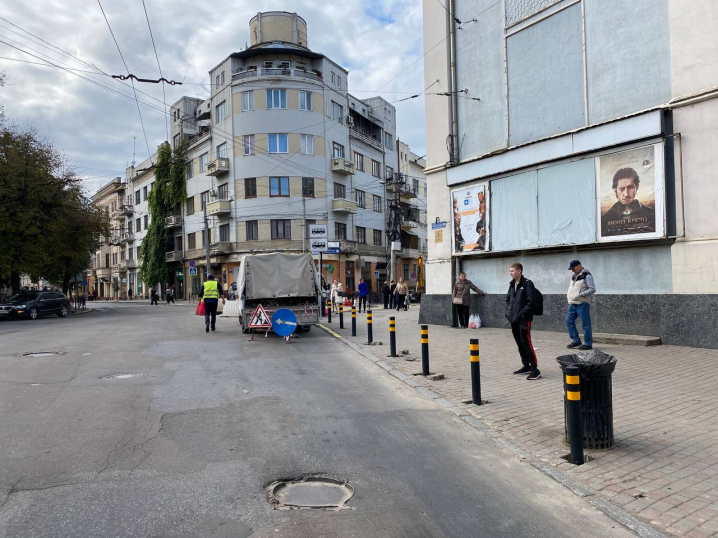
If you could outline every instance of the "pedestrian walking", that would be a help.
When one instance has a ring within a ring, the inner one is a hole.
[[[452,294],[452,301],[458,323],[458,328],[468,328],[470,307],[471,301],[470,294],[471,290],[482,296],[488,295],[476,286],[469,280],[466,279],[466,275],[463,271],[455,285]]]
[[[389,307],[393,309],[396,308],[397,301],[396,288],[397,286],[393,278],[390,282],[390,303]]]
[[[396,287],[397,301],[397,311],[403,310],[407,312],[408,308],[406,303],[406,299],[408,294],[408,286],[405,282],[403,278],[400,278],[398,283]]]
[[[9,292],[8,288],[6,284],[3,284],[1,289],[0,287],[0,303],[5,303],[9,298]]]
[[[150,290],[151,305],[158,305],[158,301],[159,295],[154,287],[153,286]]]
[[[388,282],[385,281],[383,287],[382,292],[384,305],[384,309],[388,309],[391,295],[391,289]]]
[[[367,309],[367,301],[369,292],[368,285],[364,280],[365,279],[360,279],[358,286],[358,298],[359,302],[358,307],[358,311],[361,312],[362,310],[362,303],[364,307],[364,313]]]
[[[342,285],[339,281],[335,279],[332,285],[331,289],[330,294],[332,305],[332,309],[334,313],[338,313],[338,301],[341,300],[341,293],[343,296],[343,290]]]
[[[212,274],[207,274],[207,280],[203,285],[200,298],[204,301],[205,311],[205,331],[207,332],[216,330],[216,316],[219,299],[222,299],[223,304],[225,304],[224,294],[220,283],[215,278]]]
[[[519,351],[523,366],[513,374],[529,374],[526,380],[536,380],[541,378],[541,373],[537,365],[537,358],[531,340],[531,324],[533,320],[533,308],[538,292],[532,282],[523,276],[523,266],[519,263],[514,263],[510,267],[511,280],[506,298],[506,317],[510,323],[513,335]]]
[[[591,325],[589,297],[596,292],[593,276],[577,259],[570,262],[569,269],[573,273],[567,294],[568,306],[566,318],[566,323],[571,342],[567,347],[582,350],[592,350],[592,329]],[[584,339],[582,345],[576,326],[576,320],[580,316]]]
[[[128,296],[128,300],[132,301],[132,288],[130,287],[129,286],[127,294]]]

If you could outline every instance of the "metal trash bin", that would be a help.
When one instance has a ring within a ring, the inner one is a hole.
[[[581,410],[583,429],[583,447],[590,449],[609,449],[614,447],[613,415],[612,406],[612,375],[618,359],[599,350],[592,350],[587,352],[561,356],[556,359],[564,374],[564,399],[565,433],[566,442],[569,442],[567,414],[567,405],[565,383],[565,367],[573,365],[578,366],[580,371]]]

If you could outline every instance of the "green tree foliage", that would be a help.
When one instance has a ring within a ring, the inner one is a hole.
[[[0,128],[0,279],[9,278],[14,291],[19,288],[21,274],[26,273],[35,278],[43,277],[62,283],[65,291],[71,278],[89,266],[91,252],[96,249],[101,235],[107,234],[109,228],[105,216],[94,208],[82,192],[81,182],[67,165],[64,156],[35,129],[2,124]]]
[[[170,148],[169,144],[165,142],[158,148],[157,159],[154,165],[155,182],[152,190],[148,196],[148,205],[150,220],[149,228],[143,241],[139,265],[139,275],[141,280],[151,286],[155,286],[168,281],[170,276],[165,256],[166,252],[171,251],[173,238],[165,226],[165,218],[181,205],[186,198],[186,189],[185,172],[186,162],[185,157],[186,151],[183,145],[176,148],[174,152]]]

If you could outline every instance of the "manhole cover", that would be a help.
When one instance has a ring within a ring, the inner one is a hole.
[[[277,509],[299,509],[303,508],[316,509],[329,509],[338,510],[344,508],[346,503],[354,496],[354,489],[348,483],[330,478],[320,477],[306,477],[298,479],[278,481],[274,482],[267,487],[268,501]]]
[[[53,351],[41,351],[39,352],[33,352],[23,353],[22,356],[25,357],[47,357],[59,355],[64,355],[64,353],[63,352]]]
[[[116,379],[119,380],[123,380],[132,378],[137,377],[142,377],[146,375],[143,373],[117,373],[119,374],[114,374],[103,376],[99,379],[104,380],[112,380]]]

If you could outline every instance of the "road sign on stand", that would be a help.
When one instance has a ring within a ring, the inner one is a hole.
[[[264,309],[260,303],[254,311],[250,319],[248,326],[250,328],[272,328],[272,323],[269,317]]]
[[[325,252],[327,247],[326,246],[326,239],[316,239],[312,238],[310,246],[310,250],[311,250],[313,254],[318,254],[321,252]]]
[[[197,275],[197,268],[195,267],[190,267],[189,270],[189,274],[192,275]]]
[[[276,311],[272,317],[271,324],[273,331],[280,336],[286,338],[293,334],[297,327],[297,317],[290,309],[283,308]]]
[[[327,224],[308,224],[309,232],[308,237],[313,240],[316,239],[322,239],[327,240]]]

